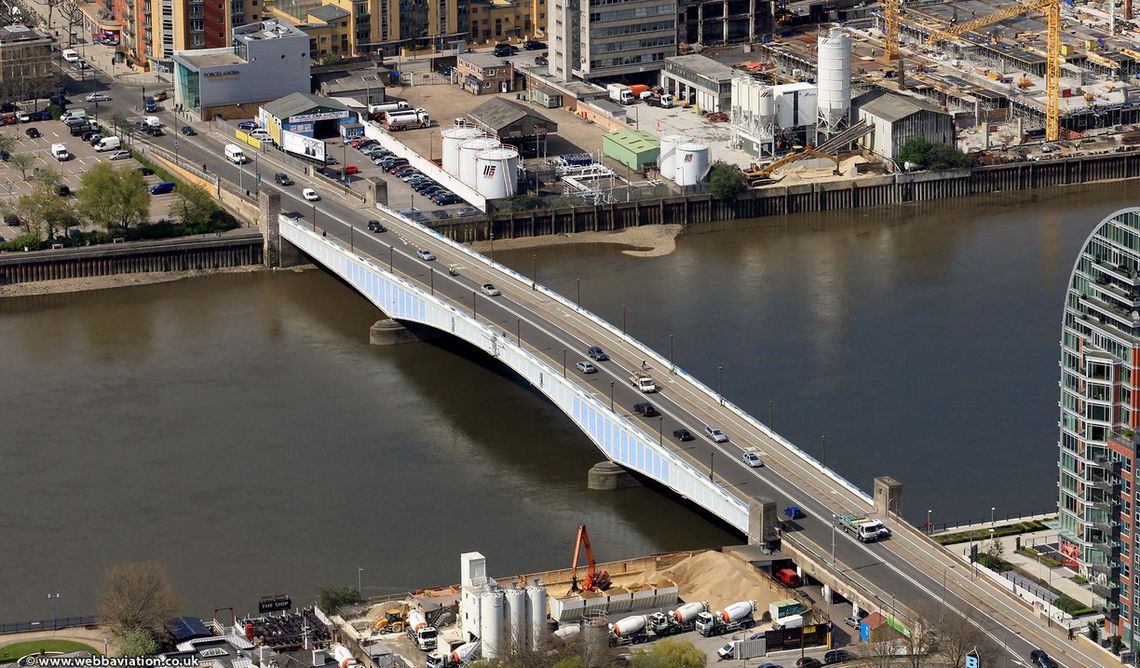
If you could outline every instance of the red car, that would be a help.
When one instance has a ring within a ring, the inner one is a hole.
[[[5,125],[11,125],[17,123],[17,118],[15,114],[5,114],[2,118],[2,123]]]
[[[348,164],[344,169],[345,175],[354,175],[359,173],[359,168],[353,164]]]
[[[368,140],[364,138],[360,138],[362,139],[357,139],[350,142],[350,144],[353,148],[357,148],[363,143]]]
[[[774,575],[777,580],[789,587],[795,588],[801,586],[802,582],[801,579],[795,570],[788,568],[784,568],[776,571]]]

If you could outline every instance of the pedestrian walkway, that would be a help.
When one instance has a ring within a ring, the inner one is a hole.
[[[1022,546],[1028,547],[1056,543],[1058,536],[1056,530],[1044,530],[1021,535],[1001,537],[996,539],[1003,547],[1003,559],[1069,597],[1091,607],[1093,603],[1094,596],[1089,586],[1079,584],[1072,579],[1075,573],[1064,567],[1051,568],[1042,561],[1016,552],[1018,538]],[[976,545],[981,554],[989,551],[990,539],[980,541],[967,542],[946,546],[948,550],[968,563],[971,545]]]
[[[1013,516],[997,517],[992,520],[982,519],[961,524],[946,525],[934,522],[935,529],[931,534],[935,536],[973,531],[985,531],[991,528],[1001,528],[1027,522],[1038,521],[1043,522],[1057,519],[1057,512],[1014,517]]]

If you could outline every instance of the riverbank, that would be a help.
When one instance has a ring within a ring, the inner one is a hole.
[[[240,274],[266,271],[264,267],[255,265],[214,269],[124,274],[53,280],[7,285],[0,285],[0,299],[80,292],[165,283],[219,274]],[[298,266],[295,270],[305,269]]]
[[[654,224],[614,231],[581,232],[531,237],[521,237],[497,240],[495,244],[500,250],[553,246],[569,244],[600,243],[618,244],[634,248],[622,251],[626,255],[641,257],[657,257],[671,254],[676,249],[676,240],[685,226],[678,224]],[[487,254],[491,248],[491,242],[479,241],[470,244],[474,250]]]

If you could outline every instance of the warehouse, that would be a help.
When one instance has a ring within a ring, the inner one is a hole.
[[[872,91],[854,99],[853,104],[855,118],[868,123],[874,127],[873,131],[861,140],[861,144],[875,153],[891,160],[895,160],[904,144],[914,137],[924,137],[929,143],[954,146],[955,137],[952,116],[921,98],[880,91]]]
[[[514,146],[525,156],[545,155],[548,135],[557,131],[557,123],[521,104],[501,97],[492,99],[468,113],[468,124],[480,129],[504,143]]]
[[[702,55],[693,54],[666,58],[664,68],[661,74],[661,85],[666,93],[671,93],[680,100],[696,106],[702,111],[713,112],[728,112],[731,107],[731,92],[732,68]]]
[[[345,105],[335,100],[305,93],[293,93],[284,97],[261,106],[257,118],[260,125],[268,131],[273,141],[285,151],[317,161],[325,161],[325,149],[323,139],[334,137],[352,136],[362,131],[357,113],[352,111]]]
[[[607,156],[634,170],[640,171],[647,165],[657,163],[660,151],[661,141],[659,137],[649,132],[636,130],[615,130],[604,135],[602,139],[603,152]]]

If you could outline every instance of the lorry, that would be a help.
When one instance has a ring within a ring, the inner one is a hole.
[[[800,614],[797,614],[779,618],[777,618],[773,624],[771,629],[778,630],[801,628],[804,626],[804,617]]]
[[[410,104],[405,101],[392,102],[379,104],[372,104],[368,105],[368,113],[374,120],[378,117],[387,112],[395,112],[408,110],[412,110]]]
[[[146,96],[144,99],[144,111],[148,113],[153,113],[158,111],[157,102],[154,97]]]
[[[637,84],[629,86],[629,90],[635,101],[643,99],[645,95],[652,92],[650,86],[641,84]]]
[[[674,107],[676,103],[673,95],[667,93],[659,94],[650,93],[642,96],[647,105],[664,108],[670,108]]]
[[[246,163],[246,157],[242,148],[235,144],[226,144],[224,148],[224,154],[227,160],[239,165]]]
[[[345,645],[338,643],[334,643],[331,647],[333,657],[340,668],[360,668],[361,664],[357,661],[349,649]]]
[[[411,110],[384,112],[383,124],[389,131],[397,131],[415,127],[420,128],[425,128],[430,126],[430,118],[426,111],[422,108]]]
[[[449,652],[438,652],[427,655],[427,666],[430,668],[456,668],[465,664],[468,659],[474,658],[480,642],[476,640],[461,645]]]
[[[607,85],[607,90],[609,99],[620,104],[630,104],[634,102],[635,98],[629,87],[624,84],[611,83]]]
[[[427,624],[425,616],[418,610],[413,609],[407,614],[406,633],[409,639],[413,641],[420,650],[427,652],[436,649],[437,645],[437,630],[433,627]]]
[[[841,529],[864,543],[874,542],[880,539],[880,531],[886,531],[887,536],[889,532],[880,520],[865,517],[851,513],[846,513],[838,517]]]
[[[657,611],[648,617],[648,624],[655,636],[663,637],[691,631],[695,628],[695,623],[699,614],[708,612],[709,607],[707,602],[690,602],[682,605],[666,613]]]
[[[635,372],[629,376],[629,383],[639,390],[644,393],[651,393],[656,392],[657,388],[651,376],[643,372]]]
[[[631,644],[640,644],[650,641],[647,629],[648,623],[648,617],[643,615],[636,615],[624,618],[609,626],[610,633],[609,644],[612,647]]]
[[[754,614],[757,609],[757,603],[753,600],[736,602],[714,613],[704,612],[699,614],[695,623],[696,630],[702,635],[708,637],[721,635],[751,628],[756,624]]]

